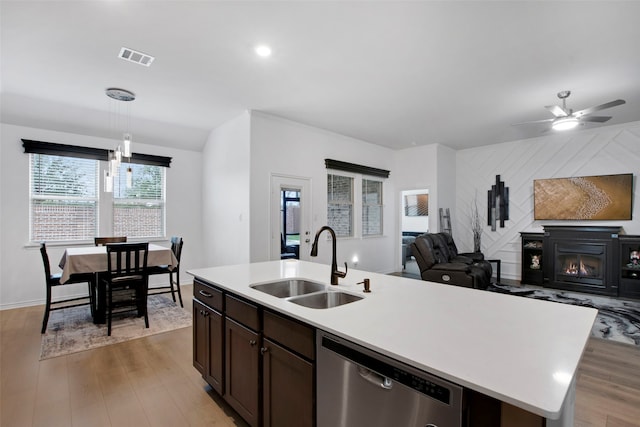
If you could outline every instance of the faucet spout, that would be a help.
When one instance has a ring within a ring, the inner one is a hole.
[[[318,252],[318,243],[319,237],[323,231],[327,231],[331,234],[332,240],[332,255],[331,274],[330,281],[331,285],[338,285],[338,278],[342,278],[346,277],[347,271],[347,264],[345,261],[345,271],[343,272],[339,271],[337,267],[336,256],[336,235],[334,231],[331,227],[327,226],[323,226],[318,230],[316,234],[313,242],[311,252],[309,256],[316,257]]]

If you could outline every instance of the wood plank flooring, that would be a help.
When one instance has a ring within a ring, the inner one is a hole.
[[[185,328],[110,346],[45,360],[39,361],[41,336],[39,332],[43,310],[40,306],[0,311],[0,426],[66,426],[211,426],[220,427],[245,426],[244,422],[213,392],[192,366],[192,328]],[[589,343],[579,369],[576,402],[576,427],[640,427],[640,348],[592,338]],[[183,295],[192,294],[192,286],[183,286]],[[185,310],[191,311],[190,298],[185,297]]]

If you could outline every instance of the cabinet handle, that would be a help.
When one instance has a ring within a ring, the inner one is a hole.
[[[205,297],[209,298],[213,297],[213,295],[202,290],[199,290],[199,294]]]
[[[251,346],[255,346],[257,343],[257,341],[255,340],[250,340],[249,343]]]
[[[269,348],[267,347],[262,347],[260,351],[262,355],[263,355],[269,351]]]

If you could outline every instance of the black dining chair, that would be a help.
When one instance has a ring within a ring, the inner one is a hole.
[[[123,243],[127,242],[127,237],[125,236],[119,236],[115,237],[95,237],[94,240],[95,246],[103,246],[110,243]]]
[[[129,312],[136,311],[138,317],[144,316],[145,327],[149,329],[149,323],[147,307],[148,275],[147,271],[148,243],[115,243],[106,245],[107,253],[107,271],[99,277],[104,283],[106,290],[106,302],[108,337],[111,333],[113,315]]]
[[[172,271],[168,265],[152,266],[148,268],[149,275],[164,274],[169,274],[169,285],[163,286],[153,287],[149,289],[149,295],[156,295],[160,294],[171,293],[174,302],[176,302],[175,292],[177,291],[181,308],[183,307],[183,303],[181,295],[180,284],[180,278],[179,274],[181,254],[183,245],[183,238],[175,236],[171,238],[171,249],[178,263]],[[174,279],[174,273],[175,275],[175,282]]]
[[[40,249],[44,267],[46,288],[46,300],[45,311],[42,324],[41,333],[45,333],[48,323],[50,312],[61,309],[86,305],[90,305],[91,309],[92,316],[94,312],[94,273],[82,274],[77,274],[71,275],[70,279],[64,283],[60,283],[61,273],[52,274],[51,271],[49,258],[47,253],[46,242],[41,242]],[[75,297],[52,300],[52,288],[70,284],[83,283],[88,282],[88,295],[79,297]],[[76,301],[85,301],[81,303],[68,304]]]

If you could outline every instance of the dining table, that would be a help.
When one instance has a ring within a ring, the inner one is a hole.
[[[106,272],[108,268],[107,257],[107,250],[106,246],[92,246],[88,247],[74,247],[66,248],[59,263],[62,272],[60,282],[64,283],[68,281],[72,275],[79,274],[94,273],[96,276],[95,285],[93,319],[94,323],[105,323],[106,317],[106,287],[104,281],[98,279],[100,273]],[[166,247],[159,245],[150,243],[148,252],[147,267],[162,266],[169,266],[170,271],[178,266],[178,261],[170,247]]]

